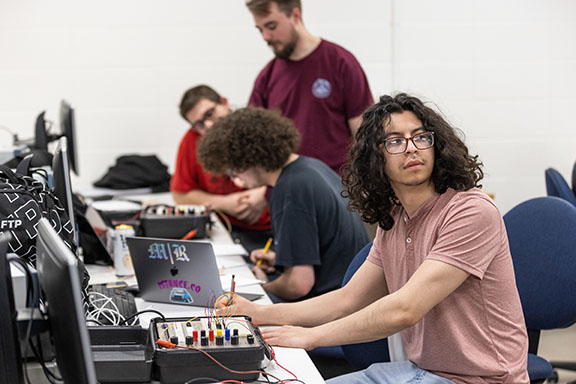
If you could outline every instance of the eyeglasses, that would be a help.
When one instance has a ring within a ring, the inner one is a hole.
[[[202,118],[192,123],[192,129],[197,131],[201,130],[205,128],[205,122],[208,120],[212,121],[216,107],[216,105],[206,111],[203,115]]]
[[[408,138],[398,137],[389,138],[384,141],[384,146],[387,152],[391,154],[399,154],[404,153],[407,149],[408,145],[408,141],[411,141],[417,149],[422,150],[430,148],[434,145],[434,132],[424,132],[413,136]]]

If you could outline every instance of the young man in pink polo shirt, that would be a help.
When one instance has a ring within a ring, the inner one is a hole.
[[[272,345],[312,349],[316,347],[374,341],[399,332],[409,360],[404,362],[372,364],[368,369],[333,379],[329,383],[509,383],[517,384],[530,382],[526,371],[528,341],[504,224],[498,209],[478,187],[483,174],[478,157],[471,155],[455,129],[436,112],[414,97],[399,93],[396,97],[384,96],[365,112],[344,175],[351,207],[360,211],[365,221],[380,224],[368,258],[345,287],[300,303],[263,306],[242,300],[235,300],[236,313],[247,313],[258,324],[286,325],[280,328],[263,330],[263,336]]]

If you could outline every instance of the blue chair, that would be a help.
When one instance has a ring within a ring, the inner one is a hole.
[[[565,200],[555,197],[542,197],[529,200],[516,206],[504,216],[516,278],[517,285],[528,331],[529,343],[528,372],[532,383],[542,383],[553,374],[553,366],[547,361],[537,355],[540,331],[568,327],[576,322],[576,207]]]
[[[389,362],[390,360],[388,346],[388,342],[386,338],[372,342],[344,345],[341,346],[343,352],[350,365],[359,370],[369,367],[372,363],[379,362]],[[354,274],[363,263],[368,255],[372,245],[372,241],[359,251],[350,264],[343,279],[342,286],[346,285],[350,280]]]
[[[576,161],[573,167],[572,174],[572,190],[575,195],[576,195]]]
[[[545,172],[546,188],[548,196],[558,197],[564,199],[568,201],[576,207],[576,196],[566,181],[560,173],[556,170],[552,168],[548,168]]]

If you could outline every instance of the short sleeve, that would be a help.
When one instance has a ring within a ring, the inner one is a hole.
[[[441,261],[461,269],[481,279],[493,259],[505,244],[506,240],[502,217],[496,207],[489,202],[481,198],[476,197],[465,200],[457,199],[451,202],[452,206],[449,210],[446,219],[439,230],[438,238],[427,257],[429,259]]]
[[[343,88],[344,100],[344,110],[346,118],[349,119],[361,115],[367,108],[373,104],[373,99],[366,76],[360,64],[352,54],[347,52],[349,54],[344,56],[340,70],[342,79],[344,80]]]
[[[197,162],[195,141],[192,133],[190,130],[183,138],[180,144],[177,156],[174,175],[171,180],[171,191],[181,193],[185,193],[195,189],[199,189],[199,185],[195,169]]]
[[[268,74],[267,70],[268,66],[266,66],[259,74],[254,83],[253,89],[250,97],[248,103],[249,106],[267,108],[268,104],[265,95],[266,86]]]
[[[314,215],[310,212],[287,205],[273,219],[276,244],[276,265],[284,266],[286,267],[300,265],[321,265],[321,261],[319,243],[318,226]]]
[[[381,256],[382,252],[383,230],[378,226],[374,239],[373,244],[367,257],[367,260],[376,265],[382,267],[383,265]]]

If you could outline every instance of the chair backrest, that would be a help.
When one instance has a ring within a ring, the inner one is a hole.
[[[527,327],[538,330],[568,327],[576,322],[576,207],[564,200],[556,197],[540,197],[523,202],[512,209],[504,216],[514,267],[517,285],[523,309]]]
[[[349,265],[345,273],[341,286],[346,285],[350,280],[354,274],[364,262],[367,257],[369,253],[373,243],[370,242],[360,250],[353,259]]]
[[[388,347],[388,342],[386,338],[374,341],[356,344],[342,345],[342,349],[349,363],[356,369],[364,369],[376,362],[390,362],[390,357]],[[350,264],[343,278],[342,286],[347,284],[358,269],[364,262],[369,253],[372,246],[372,242],[370,242],[358,252]]]
[[[548,168],[545,172],[546,188],[548,196],[558,197],[566,200],[576,206],[576,196],[566,181],[560,173],[556,170],[552,168]]]
[[[572,186],[572,190],[575,195],[576,195],[576,162],[575,162],[573,167],[572,174],[572,182],[571,180]]]

